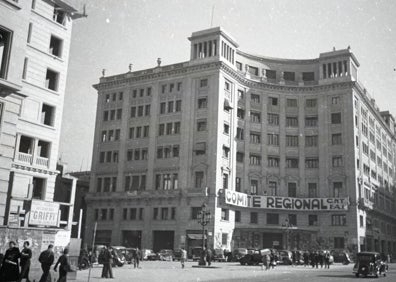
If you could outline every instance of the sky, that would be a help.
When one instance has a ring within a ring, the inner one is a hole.
[[[96,113],[97,91],[91,86],[99,81],[103,69],[106,69],[106,76],[128,72],[128,64],[133,64],[133,71],[155,67],[157,58],[162,58],[162,66],[189,60],[190,45],[188,39],[192,32],[221,25],[240,45],[239,49],[248,53],[272,57],[296,59],[309,59],[316,58],[323,52],[350,47],[360,63],[358,73],[359,79],[382,110],[389,110],[396,116],[396,70],[396,1],[387,0],[253,0],[71,0],[80,11],[85,3],[88,17],[75,20],[73,24],[72,38],[59,156],[62,161],[66,162],[68,171],[90,170],[91,164]]]

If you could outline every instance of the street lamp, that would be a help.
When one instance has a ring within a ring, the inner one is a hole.
[[[205,248],[205,226],[210,222],[211,216],[211,215],[210,211],[206,210],[207,206],[204,202],[201,207],[201,211],[198,214],[198,222],[202,227],[202,252]],[[204,254],[201,254],[201,259],[200,257],[199,265],[205,265],[204,256]]]

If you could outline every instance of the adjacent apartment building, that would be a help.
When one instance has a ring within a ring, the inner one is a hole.
[[[0,0],[0,228],[1,237],[22,240],[26,234],[33,235],[20,231],[31,228],[52,227],[56,229],[65,227],[68,223],[68,204],[53,204],[55,180],[59,172],[56,167],[64,99],[73,18],[79,17],[76,10],[65,1],[55,0]]]
[[[202,239],[210,248],[233,249],[239,247],[255,248],[322,249],[376,250],[386,252],[396,252],[395,159],[396,147],[394,117],[388,112],[381,112],[358,79],[359,62],[349,48],[321,53],[318,58],[302,60],[274,58],[253,55],[240,50],[237,42],[220,27],[191,33],[191,60],[162,67],[160,58],[155,67],[101,78],[94,87],[98,92],[97,112],[87,219],[86,240],[92,240],[93,223],[97,222],[96,242],[153,249],[172,249],[184,245],[190,252],[193,247],[202,245]],[[211,220],[203,233],[197,218],[204,202],[211,214]]]

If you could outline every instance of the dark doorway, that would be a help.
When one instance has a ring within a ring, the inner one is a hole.
[[[153,248],[154,252],[157,252],[162,249],[174,249],[174,231],[153,231]]]
[[[122,231],[122,245],[126,247],[131,247],[136,248],[137,246],[140,250],[141,248],[141,238],[142,232],[133,230],[134,231],[129,230],[126,230]]]
[[[263,248],[269,248],[282,249],[283,247],[282,233],[262,233],[263,237]]]

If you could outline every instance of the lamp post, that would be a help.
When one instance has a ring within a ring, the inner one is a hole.
[[[198,222],[202,227],[202,252],[205,248],[205,226],[209,223],[211,218],[211,214],[210,211],[206,210],[207,206],[204,202],[201,207],[201,211],[198,214]],[[206,264],[204,260],[204,254],[201,254],[201,259],[200,257],[199,265],[204,265]]]

